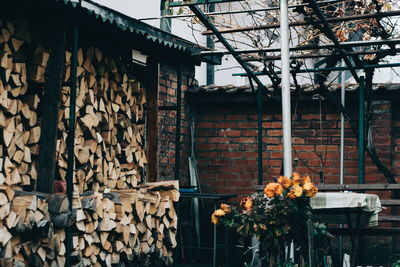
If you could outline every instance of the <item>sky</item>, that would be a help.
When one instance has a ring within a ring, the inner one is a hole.
[[[136,0],[94,0],[98,3],[113,9],[122,13],[129,16],[133,17],[137,19],[148,17],[154,17],[159,16],[160,10],[159,11],[160,5],[160,0],[146,0],[142,1]],[[160,21],[156,20],[149,24],[159,27],[159,22]]]

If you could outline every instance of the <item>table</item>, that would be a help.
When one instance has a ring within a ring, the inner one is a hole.
[[[226,202],[228,199],[236,197],[238,195],[232,194],[211,194],[199,193],[185,192],[181,192],[180,194],[180,198],[194,199],[198,198],[199,199],[209,199],[214,201],[214,210],[218,208],[218,204],[222,202]],[[213,267],[217,266],[216,265],[217,241],[217,225],[213,225],[213,248],[212,246],[213,253]],[[179,205],[178,207],[178,219],[180,210]],[[209,249],[205,247],[204,247],[200,247],[200,249]],[[182,244],[181,245],[182,247],[186,247]]]
[[[373,194],[369,194],[348,192],[331,192],[327,193],[318,193],[315,197],[311,198],[311,204],[313,215],[312,214],[312,220],[330,224],[347,224],[348,229],[352,229],[351,233],[352,253],[352,266],[355,266],[355,261],[357,249],[357,241],[359,236],[358,229],[364,225],[374,226],[378,225],[378,214],[382,209],[379,197]]]
[[[330,192],[326,193],[318,193],[315,197],[311,198],[311,206],[313,210],[314,218],[316,220],[322,221],[326,223],[337,224],[349,224],[349,216],[351,217],[350,224],[353,224],[359,220],[359,225],[363,225],[376,226],[378,223],[378,214],[382,209],[379,197],[373,194],[356,193],[350,192]]]

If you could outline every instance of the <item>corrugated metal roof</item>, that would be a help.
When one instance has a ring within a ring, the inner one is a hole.
[[[242,94],[251,94],[252,92],[250,85],[237,86],[230,84],[230,85],[221,86],[213,85],[209,85],[194,87],[188,89],[188,93],[193,94],[221,94],[225,95]],[[382,90],[392,91],[400,89],[400,84],[394,83],[381,83],[377,84],[373,84],[373,91]],[[320,85],[306,84],[299,86],[303,92],[307,93],[311,93],[316,92],[320,89]],[[346,91],[356,91],[360,85],[354,83],[347,83],[346,86]],[[332,91],[340,90],[341,86],[340,84],[330,84],[327,88]],[[271,83],[270,85],[266,85],[267,90],[271,92],[275,92]],[[296,89],[295,85],[292,85],[290,90],[295,91]]]
[[[86,15],[93,16],[100,21],[114,25],[122,31],[132,33],[140,36],[157,45],[167,48],[177,50],[188,55],[199,55],[202,48],[196,44],[183,39],[170,33],[161,30],[138,20],[130,17],[111,9],[89,0],[54,0],[62,3],[66,6],[74,9],[79,8],[86,12]]]

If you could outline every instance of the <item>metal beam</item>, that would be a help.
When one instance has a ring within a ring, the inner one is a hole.
[[[322,12],[317,3],[315,0],[309,0],[310,5],[311,7],[315,12],[320,21],[325,29],[325,34],[328,38],[332,40],[336,47],[340,55],[346,64],[357,83],[361,83],[361,80],[354,68],[353,65],[350,60],[347,56],[345,51],[340,47],[340,43],[332,29],[327,19]]]
[[[325,30],[324,34],[327,35],[328,38],[332,40],[334,44],[340,55],[346,64],[357,83],[361,83],[361,80],[355,70],[345,51],[340,47],[340,43],[335,34],[331,28],[327,19],[322,12],[316,1],[317,0],[308,0],[312,9],[313,9],[317,16],[320,20],[322,23]]]
[[[348,16],[337,17],[325,18],[326,21],[330,23],[342,22],[349,21],[367,19],[376,18],[380,18],[396,16],[400,16],[400,10],[395,10],[395,11],[375,13],[373,14],[364,14]],[[276,23],[273,23],[265,25],[260,25],[245,27],[239,27],[219,30],[219,32],[223,34],[232,33],[251,31],[258,30],[275,29],[280,27],[280,22]],[[323,23],[323,21],[320,17],[320,20],[310,22],[306,20],[293,22],[289,23],[289,27],[294,27],[311,25],[309,24],[314,23]],[[214,33],[210,31],[204,31],[201,35],[209,35]]]
[[[249,77],[252,90],[253,94],[256,99],[256,103],[258,114],[258,180],[259,184],[263,184],[262,159],[262,104],[262,96],[265,91],[265,87],[264,85],[248,66],[248,63],[244,62],[225,38],[217,31],[216,27],[212,24],[207,16],[196,6],[192,5],[189,6],[192,11],[208,29],[211,29],[215,34],[218,39],[232,55],[247,73]],[[252,81],[256,82],[257,86],[257,96]]]
[[[380,49],[376,50],[372,49],[368,50],[356,51],[347,52],[347,55],[357,55],[378,54],[383,54],[392,55],[396,54],[400,52],[400,48],[396,49]],[[315,58],[328,57],[334,55],[340,56],[339,53],[334,54],[330,53],[324,53],[322,54],[304,54],[292,55],[291,54],[290,59],[302,59]],[[278,55],[274,55],[272,56],[264,56],[246,57],[242,57],[243,60],[247,62],[254,61],[271,61],[280,60],[280,56]]]
[[[78,61],[77,57],[78,52],[79,28],[77,22],[74,22],[72,28],[72,45],[71,68],[71,80],[70,95],[69,118],[69,123],[67,139],[67,150],[68,154],[67,165],[66,179],[67,189],[67,195],[69,203],[69,211],[72,216],[73,207],[72,205],[73,199],[73,180],[75,165],[75,158],[74,153],[75,143],[74,145],[75,135],[76,113],[75,111],[76,107],[77,79],[77,69]],[[73,250],[72,230],[72,226],[66,228],[66,266],[72,266],[71,257]]]
[[[180,180],[180,166],[181,136],[181,123],[182,101],[182,64],[181,59],[178,59],[177,81],[177,102],[176,123],[175,144],[175,180]]]
[[[275,7],[261,8],[257,9],[241,10],[236,10],[220,12],[205,12],[204,14],[208,16],[228,15],[233,14],[253,13],[270,11],[279,10],[279,6],[273,6]],[[178,19],[183,18],[195,17],[197,15],[191,14],[183,14],[179,15],[169,15],[154,17],[150,17],[139,19],[140,21],[155,20],[166,18],[174,18]],[[329,4],[346,1],[344,0],[327,0],[323,1],[318,1],[319,4]],[[294,8],[307,6],[309,4],[302,4],[290,5],[289,8]]]
[[[196,5],[203,4],[201,5],[210,4],[214,4],[230,2],[235,2],[242,1],[244,0],[185,0],[183,1],[170,2],[169,4],[169,7],[176,7],[185,6]]]
[[[321,68],[307,69],[293,70],[290,72],[295,73],[308,73],[312,72],[329,71],[342,71],[349,70],[349,68],[347,67],[333,67],[331,68]],[[381,68],[385,68],[400,67],[400,63],[390,63],[388,64],[379,64],[367,65],[356,67],[352,67],[355,69],[362,69]],[[234,76],[247,76],[247,73],[235,73],[231,75]],[[268,75],[264,72],[255,72],[254,75],[260,76],[264,75]],[[282,72],[278,71],[277,73],[278,75]]]
[[[220,34],[215,26],[211,23],[209,19],[198,7],[194,5],[189,6],[192,11],[200,20],[204,25],[207,28],[214,32],[215,35],[218,39],[225,47],[229,52],[237,61],[246,72],[248,77],[252,79],[256,82],[259,89],[264,89],[264,85],[249,67],[247,63],[242,60],[239,55],[235,50],[224,37]],[[253,93],[255,94],[255,92],[253,89]]]
[[[360,47],[364,46],[383,45],[387,45],[392,46],[400,44],[400,39],[399,38],[395,39],[385,40],[361,41],[355,41],[341,42],[339,43],[341,47]],[[292,51],[302,51],[322,49],[335,49],[335,44],[327,44],[325,45],[305,45],[297,46],[289,48],[291,52]],[[249,49],[239,49],[235,50],[235,53],[240,54],[246,54],[267,52],[280,52],[280,47],[274,48],[267,47],[269,48]],[[200,55],[228,55],[231,53],[228,51],[203,51]]]

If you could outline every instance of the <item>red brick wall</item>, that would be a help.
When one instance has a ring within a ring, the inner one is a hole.
[[[196,137],[195,142],[196,156],[198,163],[199,175],[205,192],[247,194],[253,191],[257,181],[257,115],[253,105],[236,104],[232,105],[205,105],[196,105],[195,117],[196,121]],[[299,103],[296,111],[292,108],[293,119],[292,132],[294,170],[302,174],[307,174],[313,177],[316,181],[320,180],[319,171],[323,170],[325,183],[339,183],[340,147],[340,113],[327,102],[322,102],[320,115],[319,101]],[[395,168],[399,166],[396,161],[392,162],[392,157],[400,159],[400,115],[393,116],[390,101],[376,101],[373,105],[372,128],[372,139],[379,157],[386,166]],[[263,151],[264,179],[265,183],[280,175],[282,161],[282,135],[281,112],[279,104],[268,104],[263,115]],[[358,144],[354,135],[346,122],[345,135],[345,183],[358,183]],[[366,182],[386,182],[366,153]],[[357,103],[348,102],[348,107],[352,118],[358,118]],[[397,133],[392,140],[392,131]]]
[[[175,144],[176,122],[177,112],[174,110],[159,110],[159,165],[158,176],[160,180],[171,179],[175,179]],[[192,77],[194,76],[194,71],[193,67],[183,67],[182,84],[181,130],[181,155],[180,170],[181,184],[187,184],[188,178],[188,165],[187,160],[190,150],[190,139],[188,115],[187,108],[187,104],[184,98],[184,93],[187,89]],[[176,106],[177,102],[177,77],[178,67],[170,65],[162,64],[160,70],[159,102],[159,106]]]

